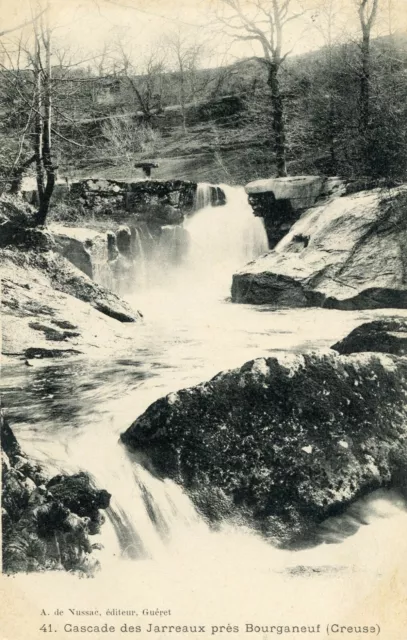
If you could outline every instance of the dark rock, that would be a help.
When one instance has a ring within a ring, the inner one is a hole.
[[[107,235],[107,244],[108,256],[108,260],[111,261],[115,260],[118,256],[118,251],[116,234],[108,230]]]
[[[224,191],[219,187],[214,187],[214,192],[212,196],[212,206],[222,206],[226,205],[226,195]]]
[[[79,474],[69,476],[65,475],[56,476],[48,482],[47,488],[54,499],[58,501],[71,511],[81,517],[89,517],[93,524],[93,529],[92,533],[96,533],[100,524],[99,513],[99,509],[105,509],[109,506],[111,495],[105,490],[96,490],[91,483],[89,476],[85,473],[77,473]]]
[[[5,198],[3,195],[0,205],[0,247],[13,246],[24,246],[26,241],[27,233],[27,229],[33,226],[34,218],[34,210],[32,210],[24,203],[17,198]]]
[[[36,347],[32,347],[25,350],[24,355],[28,360],[32,359],[68,357],[73,355],[77,355],[81,354],[81,351],[74,349],[69,348],[63,349],[51,349]]]
[[[6,453],[9,458],[17,456],[21,454],[21,450],[16,438],[8,423],[5,419],[0,408],[0,416],[1,438],[1,446],[2,450]]]
[[[129,228],[122,225],[116,232],[116,242],[118,251],[125,256],[131,256],[131,232]]]
[[[260,359],[246,363],[241,368],[221,373],[208,382],[169,395],[152,404],[121,437],[124,442],[148,455],[157,471],[183,485],[196,504],[209,519],[220,519],[232,512],[252,522],[269,537],[281,543],[288,543],[297,540],[325,518],[341,510],[362,495],[393,482],[402,467],[406,472],[407,458],[407,377],[407,361],[382,354],[347,356],[308,354],[287,356],[280,361],[274,358]]]
[[[39,251],[44,251],[55,250],[56,247],[53,235],[46,229],[40,228],[36,228],[34,229],[27,229],[25,234],[24,245],[28,250],[33,249]]]
[[[65,329],[64,330],[56,329],[51,323],[47,324],[44,324],[40,322],[29,322],[29,327],[37,331],[41,331],[44,335],[47,341],[65,341],[68,339],[77,337],[81,334],[79,332]]]
[[[349,354],[359,352],[377,352],[388,353],[400,356],[407,355],[407,318],[384,318],[370,322],[365,323],[356,328],[347,336],[342,340],[334,344],[331,348],[342,354]]]
[[[268,238],[270,248],[274,248],[278,243],[288,232],[291,227],[300,217],[304,210],[314,205],[318,198],[325,198],[340,195],[340,186],[344,193],[345,187],[339,178],[327,179],[320,176],[294,176],[292,177],[263,179],[249,183],[245,188],[248,195],[248,199],[256,216],[263,217]]]
[[[136,320],[135,316],[130,314],[126,312],[108,305],[103,302],[98,302],[93,306],[99,311],[105,315],[111,318],[125,323],[130,322],[135,322]],[[137,311],[137,320],[142,318],[141,314]]]
[[[50,322],[60,328],[67,330],[74,330],[78,328],[77,325],[65,320],[61,320],[53,319]]]
[[[407,285],[405,277],[407,266],[407,254],[404,248],[407,242],[407,189],[399,188],[384,197],[380,190],[335,199],[305,212],[288,233],[271,252],[248,264],[233,277],[232,292],[233,301],[254,304],[270,304],[289,307],[318,306],[341,309],[407,308]]]
[[[2,520],[3,572],[10,573],[21,571],[66,570],[90,573],[98,566],[97,561],[91,559],[93,547],[89,540],[89,535],[98,533],[104,520],[99,510],[109,507],[110,495],[107,491],[96,489],[88,476],[84,473],[57,476],[47,481],[45,472],[40,465],[32,463],[21,450],[13,433],[3,415],[0,414],[2,441]]]
[[[299,218],[302,212],[293,208],[289,200],[276,200],[273,192],[262,193],[249,195],[248,200],[256,217],[263,217],[270,249],[273,249],[278,243],[288,232],[291,227]]]

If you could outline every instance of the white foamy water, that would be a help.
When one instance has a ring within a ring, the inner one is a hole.
[[[148,464],[119,444],[119,436],[156,398],[209,378],[222,369],[238,366],[255,357],[328,347],[362,321],[389,314],[388,310],[352,312],[319,309],[285,310],[227,303],[232,272],[267,249],[263,221],[253,217],[242,189],[226,187],[227,206],[214,208],[205,206],[184,223],[189,245],[181,260],[174,257],[174,241],[179,231],[167,229],[160,251],[147,257],[146,240],[141,231],[136,241],[143,271],[128,299],[144,312],[145,324],[127,327],[133,343],[112,342],[110,358],[45,364],[31,370],[18,365],[3,367],[2,392],[14,429],[27,452],[58,470],[86,470],[113,495],[107,521],[96,540],[105,546],[99,555],[103,571],[93,582],[66,575],[18,576],[12,586],[29,607],[62,606],[139,609],[141,616],[128,622],[169,624],[169,619],[142,617],[141,608],[172,609],[171,624],[209,623],[208,631],[199,637],[272,638],[277,634],[247,633],[244,624],[322,624],[351,619],[354,611],[365,611],[370,621],[378,612],[374,588],[397,590],[404,575],[403,555],[407,551],[404,534],[407,518],[403,501],[392,493],[380,492],[357,504],[349,513],[324,523],[312,548],[288,552],[273,548],[251,530],[225,523],[218,531],[208,529],[179,485],[155,476]],[[210,625],[239,625],[239,633],[211,633]],[[152,635],[156,638],[178,637],[164,633]],[[30,638],[43,637],[32,628]],[[108,637],[123,637],[119,630]]]

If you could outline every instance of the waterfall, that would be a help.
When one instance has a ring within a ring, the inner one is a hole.
[[[396,530],[387,523],[390,517],[399,525],[398,536],[407,519],[405,503],[397,494],[382,489],[353,504],[346,512],[330,518],[320,525],[315,532],[315,545],[294,553],[276,549],[247,527],[226,522],[216,531],[212,530],[202,518],[183,489],[171,480],[157,477],[147,460],[138,454],[127,450],[117,439],[113,423],[102,421],[69,442],[67,450],[69,464],[53,460],[58,468],[70,474],[84,468],[91,474],[97,486],[105,488],[112,494],[111,505],[106,511],[107,519],[99,535],[103,548],[100,557],[104,570],[122,569],[124,564],[117,565],[118,560],[126,561],[145,560],[164,561],[174,572],[180,569],[179,558],[185,567],[198,565],[200,571],[210,578],[219,567],[235,576],[238,566],[256,579],[260,576],[266,567],[279,571],[300,565],[351,564],[356,562],[369,569]],[[389,557],[385,554],[380,562],[386,562]],[[360,526],[372,523],[372,527]],[[333,543],[340,543],[340,549]]]
[[[254,216],[243,187],[233,187],[226,185],[221,185],[226,197],[226,205],[219,207],[208,206],[186,221],[185,226],[191,238],[191,253],[192,263],[202,260],[206,263],[205,267],[212,265],[217,267],[228,263],[234,267],[242,266],[248,261],[267,251],[268,247],[267,237],[264,227],[263,219]]]
[[[226,205],[219,207],[208,206],[198,212],[185,222],[185,228],[188,232],[190,237],[190,246],[188,258],[185,264],[184,273],[186,280],[193,281],[195,286],[201,284],[205,286],[222,287],[226,296],[234,272],[245,264],[268,250],[268,242],[263,219],[254,216],[243,187],[233,187],[226,185],[220,185],[226,196]]]
[[[143,268],[147,271],[144,291],[148,296],[154,290],[164,290],[174,295],[186,297],[203,291],[216,289],[219,293],[215,298],[228,296],[233,273],[245,264],[268,250],[268,244],[263,219],[254,216],[243,188],[220,185],[226,196],[226,204],[220,207],[210,205],[210,191],[213,187],[207,184],[200,184],[197,193],[201,194],[197,200],[198,211],[185,219],[183,225],[167,225],[162,227],[160,236],[147,238],[141,235]],[[136,274],[139,270],[140,258],[136,258]],[[135,282],[134,294],[138,288]]]
[[[164,225],[158,234],[152,234],[147,225],[132,228],[131,257],[134,262],[134,301],[141,306],[150,322],[156,311],[156,317],[165,318],[171,327],[170,315],[177,314],[201,318],[203,306],[224,298],[229,294],[232,272],[268,249],[267,238],[262,219],[254,217],[243,188],[221,185],[226,195],[226,205],[221,207],[205,206],[185,220],[183,225]],[[93,452],[92,459],[84,458],[80,467],[88,469],[93,475],[98,485],[107,489],[113,497],[108,513],[110,534],[104,534],[104,543],[108,536],[113,555],[132,559],[157,557],[168,551],[168,546],[182,545],[182,541],[191,536],[191,529],[200,535],[209,535],[209,530],[182,489],[173,482],[159,479],[144,467],[141,461],[113,439],[108,424],[103,434],[103,424],[96,429],[86,433],[72,454],[72,459],[78,460],[82,453]],[[131,416],[133,420],[144,408],[131,406]],[[112,443],[101,450],[93,438]],[[145,383],[143,397],[146,402],[148,391]],[[118,413],[123,412],[122,401]]]
[[[104,234],[94,240],[91,249],[92,266],[95,281],[122,295],[147,295],[156,290],[170,291],[174,294],[182,292],[186,297],[193,291],[217,288],[223,298],[228,295],[233,273],[245,264],[268,250],[268,244],[263,219],[254,216],[243,188],[220,185],[226,197],[226,205],[214,207],[211,203],[211,193],[216,187],[207,183],[199,183],[197,188],[194,213],[185,219],[182,225],[167,225],[151,230],[145,222],[129,228],[131,234],[130,249],[126,255],[118,254],[114,234],[110,232],[113,245],[109,250],[109,238]]]
[[[208,183],[198,183],[196,192],[195,197],[195,211],[198,211],[207,207],[211,206],[211,195],[213,186]]]
[[[165,556],[171,546],[178,545],[194,531],[199,534],[207,532],[208,528],[181,487],[169,479],[161,479],[157,477],[146,460],[129,450],[118,441],[112,423],[101,421],[95,429],[85,431],[68,443],[69,463],[56,463],[68,473],[74,473],[85,468],[97,486],[105,488],[112,494],[111,503],[106,512],[107,520],[102,529],[101,540],[105,549],[103,553],[103,562],[108,564],[118,558],[127,560],[156,559]]]
[[[136,227],[131,227],[132,249],[132,253],[136,262],[135,273],[135,285],[140,288],[145,288],[147,284],[147,270],[145,250],[143,244],[142,234],[140,229]]]

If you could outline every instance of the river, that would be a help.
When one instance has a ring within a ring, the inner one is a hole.
[[[295,551],[276,550],[249,530],[226,524],[217,531],[210,530],[179,486],[156,477],[149,467],[119,444],[119,436],[157,397],[207,379],[224,369],[239,366],[254,357],[315,349],[327,349],[360,322],[389,313],[385,311],[347,312],[319,309],[286,310],[233,304],[228,300],[232,272],[268,248],[262,221],[253,217],[242,189],[227,187],[227,206],[212,208],[206,205],[186,222],[190,245],[185,259],[178,264],[163,263],[163,254],[152,277],[127,296],[144,313],[143,325],[127,325],[132,344],[110,343],[108,355],[98,358],[76,357],[67,362],[40,363],[31,369],[19,363],[3,365],[1,384],[3,400],[15,432],[26,452],[56,471],[85,469],[113,496],[106,523],[97,539],[105,547],[97,553],[102,567],[94,593],[87,590],[72,576],[59,576],[54,598],[64,591],[76,604],[79,597],[86,599],[87,607],[102,601],[121,608],[137,601],[149,607],[174,607],[178,617],[189,619],[207,615],[230,624],[251,616],[265,623],[280,617],[314,620],[327,593],[322,619],[336,612],[334,602],[344,596],[347,603],[344,611],[371,597],[372,580],[379,580],[390,566],[389,548],[407,548],[399,533],[407,524],[403,499],[390,492],[378,492],[355,506],[346,514],[324,524],[312,548]],[[34,576],[19,577],[16,582],[32,592],[30,597],[39,602],[49,588],[50,575],[36,582]],[[144,273],[153,270],[145,257]],[[352,598],[347,591],[350,577]]]

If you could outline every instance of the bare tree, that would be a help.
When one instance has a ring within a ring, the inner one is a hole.
[[[199,82],[197,74],[204,48],[204,43],[197,41],[177,30],[169,34],[165,37],[165,45],[167,49],[170,63],[175,72],[178,85],[178,98],[182,116],[182,124],[183,132],[186,133],[187,129],[187,106],[188,102],[196,97],[199,91]]]
[[[60,50],[56,58],[59,63],[54,78],[52,61],[53,56],[52,30],[49,23],[49,5],[46,9],[38,14],[36,19],[29,22],[33,27],[32,32],[16,40],[10,40],[6,45],[0,40],[0,49],[5,57],[5,63],[0,63],[2,85],[0,95],[0,100],[4,110],[2,138],[2,148],[8,145],[15,160],[5,159],[3,191],[7,183],[11,183],[11,191],[17,191],[24,171],[34,164],[38,198],[38,207],[35,217],[35,223],[40,226],[45,224],[56,180],[57,167],[54,161],[53,139],[57,138],[67,144],[81,147],[82,145],[64,136],[56,127],[56,115],[63,121],[75,122],[57,107],[57,83],[65,97],[73,79],[66,76],[70,73],[63,64]]]
[[[135,99],[138,108],[142,113],[145,124],[150,124],[153,115],[161,112],[164,98],[166,65],[165,60],[165,53],[159,45],[153,47],[150,51],[139,54],[133,51],[132,43],[120,37],[114,47],[114,67],[117,75],[125,78],[128,85]]]
[[[359,19],[362,33],[361,50],[360,96],[360,115],[361,131],[363,135],[367,134],[369,128],[370,116],[370,44],[372,29],[374,25],[377,15],[379,0],[356,0]]]
[[[233,0],[219,0],[220,6],[218,18],[224,26],[226,31],[234,40],[259,43],[263,55],[255,58],[266,66],[268,74],[268,84],[271,92],[272,122],[276,158],[277,176],[282,177],[287,175],[286,164],[286,140],[284,120],[284,106],[280,88],[279,72],[289,52],[283,54],[283,38],[286,25],[305,13],[294,0]]]
[[[34,150],[39,207],[36,216],[36,224],[41,225],[45,224],[56,179],[56,169],[52,157],[52,78],[51,55],[51,31],[49,23],[49,3],[45,14],[45,23],[42,19],[34,22],[35,48],[33,65],[34,71],[34,97],[35,123]]]

